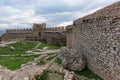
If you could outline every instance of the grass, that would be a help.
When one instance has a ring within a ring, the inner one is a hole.
[[[45,63],[46,62],[42,59],[40,59],[40,61],[36,64],[40,65],[44,65]]]
[[[0,54],[25,54],[26,52],[26,51],[30,50],[36,46],[37,44],[37,42],[15,42],[17,43],[10,44],[4,47],[0,47]],[[16,49],[11,49],[10,46],[14,47]]]
[[[36,80],[47,80],[48,75],[50,72],[49,71],[45,71],[43,75],[42,74],[41,78],[37,78]]]
[[[95,74],[90,70],[86,68],[85,70],[81,71],[75,71],[75,74],[87,77],[88,78],[98,80],[102,80],[100,77]]]
[[[64,80],[60,78],[64,78],[64,73],[60,73],[49,71],[45,71],[43,75],[39,78],[39,77],[35,79],[38,80]],[[55,79],[50,79],[53,78]]]
[[[27,63],[29,61],[35,60],[33,59],[36,57],[38,57],[38,55],[33,55],[29,56],[24,56],[20,57],[19,55],[19,57],[13,56],[15,57],[11,56],[12,57],[8,56],[0,56],[0,65],[4,66],[11,70],[15,70],[21,67],[21,65]]]
[[[58,64],[58,65],[62,64],[62,60],[60,58],[56,58],[54,62]]]
[[[60,49],[62,47],[59,45],[48,44],[43,42],[42,42],[38,48],[43,49],[45,47],[49,47],[51,49]]]

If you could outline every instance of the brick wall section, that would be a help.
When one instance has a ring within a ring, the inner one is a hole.
[[[115,3],[94,13],[90,15],[86,16],[75,21],[74,22],[74,27],[75,25],[73,32],[73,44],[72,46],[74,50],[75,50],[84,56],[87,62],[87,67],[91,69],[91,70],[97,74],[102,78],[105,80],[120,80],[120,2],[116,2],[118,3]]]

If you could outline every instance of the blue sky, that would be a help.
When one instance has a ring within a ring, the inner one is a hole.
[[[47,23],[47,26],[59,26],[69,24],[71,24],[73,20],[77,19],[88,14],[95,12],[97,10],[102,8],[119,0],[0,0],[0,30],[16,28],[31,28],[33,23],[43,23],[43,22]]]

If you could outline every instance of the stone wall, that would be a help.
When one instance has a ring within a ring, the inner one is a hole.
[[[6,33],[3,34],[1,38],[1,40],[5,42],[5,41],[9,41],[22,40],[37,41],[45,41],[50,44],[53,44],[66,45],[66,31],[65,27],[61,26],[62,27],[52,27],[46,28],[46,24],[45,23],[41,24],[35,24],[34,22],[33,27],[34,28],[26,29],[8,29],[7,28]]]
[[[86,66],[92,70],[95,73],[105,80],[120,80],[120,2],[117,2],[96,12],[92,14],[79,19],[75,21],[74,20],[73,37],[73,44],[72,46],[73,50],[77,51],[78,53],[83,55],[87,63],[87,65]]]
[[[67,48],[71,49],[73,44],[73,30],[74,26],[73,25],[69,25],[68,27],[67,25],[66,32],[66,38],[67,42],[66,40],[67,44]]]
[[[32,35],[32,33],[6,33],[2,35],[1,41],[7,42],[8,40],[8,42],[11,41],[16,41],[17,40],[22,41],[26,40],[26,37]]]
[[[62,34],[59,32],[44,32],[44,39],[45,39],[47,43],[51,44],[55,44],[62,45],[62,46],[66,45],[66,32],[62,32]]]

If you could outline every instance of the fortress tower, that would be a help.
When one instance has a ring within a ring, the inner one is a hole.
[[[46,23],[38,24],[34,23],[33,26],[33,30],[40,31],[41,31],[45,30],[46,26]]]
[[[43,33],[46,27],[46,23],[38,24],[34,23],[33,26],[33,34],[36,35],[37,39],[39,39],[43,36],[41,34]]]

